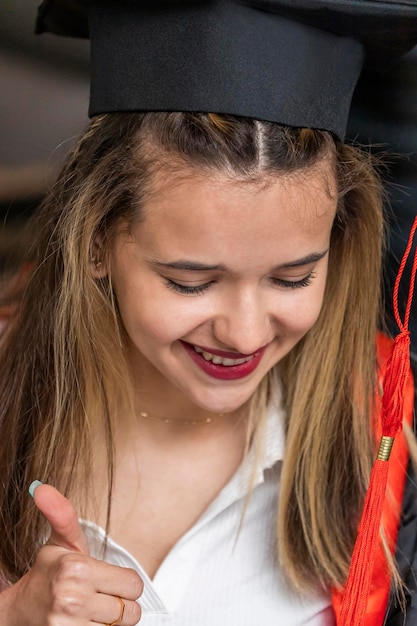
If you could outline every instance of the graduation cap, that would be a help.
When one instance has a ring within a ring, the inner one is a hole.
[[[328,130],[343,140],[353,91],[364,63],[376,68],[385,67],[387,62],[411,49],[417,42],[417,3],[413,0],[399,2],[370,0],[45,0],[40,7],[36,31],[91,38],[91,81],[90,116],[106,112],[133,111],[207,111],[256,118],[298,127],[309,127]]]
[[[218,0],[45,0],[39,10],[36,31],[91,38],[91,88],[90,115],[127,111],[178,111],[213,112],[260,119],[296,127],[308,127],[327,130],[343,140],[353,91],[364,64],[378,70],[417,45],[417,1],[412,0]],[[404,324],[398,316],[400,330],[387,371],[383,406],[381,447],[372,474],[340,614],[339,626],[361,625],[371,582],[373,552],[377,544],[390,450],[395,436],[401,428],[403,396],[408,374],[409,348],[408,320],[417,265],[417,254]],[[407,251],[417,227],[417,218]]]

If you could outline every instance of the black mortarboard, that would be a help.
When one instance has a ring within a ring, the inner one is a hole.
[[[390,59],[411,49],[417,42],[417,4],[415,0],[392,1],[364,0],[103,0],[44,0],[39,12],[36,31],[91,38],[91,83],[90,116],[105,112],[128,111],[208,111],[263,119],[287,125],[327,129],[342,138],[345,132],[352,94],[364,62],[383,67]]]

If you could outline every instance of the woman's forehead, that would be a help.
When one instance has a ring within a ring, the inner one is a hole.
[[[171,174],[167,179],[160,175],[153,182],[151,193],[143,200],[143,219],[137,222],[134,230],[141,240],[158,245],[171,245],[174,238],[179,246],[184,242],[207,242],[211,239],[227,245],[233,240],[239,239],[249,246],[257,238],[257,244],[275,237],[277,233],[284,238],[292,238],[302,233],[308,237],[317,235],[323,231],[328,232],[335,216],[338,198],[335,180],[330,165],[318,167],[299,173],[271,175],[255,180],[245,180],[233,178],[225,172],[195,172],[191,170],[177,178]]]
[[[221,168],[188,163],[178,157],[169,157],[160,162],[158,167],[152,168],[143,196],[142,205],[146,205],[176,194],[182,194],[199,188],[205,191],[220,189],[238,194],[255,194],[272,187],[287,188],[289,193],[299,186],[306,190],[310,187],[311,193],[326,194],[331,198],[337,196],[338,190],[335,165],[329,156],[325,156],[310,166],[290,171],[265,169],[260,166],[245,175],[225,167]]]

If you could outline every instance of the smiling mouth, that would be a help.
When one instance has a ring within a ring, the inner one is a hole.
[[[193,345],[193,348],[196,353],[201,354],[205,361],[209,361],[216,365],[220,365],[228,367],[236,366],[241,365],[250,361],[257,356],[258,356],[259,352],[253,354],[246,357],[242,357],[237,359],[225,358],[202,349],[197,346]]]

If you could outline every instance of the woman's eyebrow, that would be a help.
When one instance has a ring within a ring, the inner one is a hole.
[[[155,259],[147,259],[147,262],[155,266],[176,270],[193,271],[227,271],[227,267],[221,264],[215,265],[211,265],[189,260],[180,260],[169,262],[162,262]],[[304,257],[277,266],[273,268],[273,271],[283,269],[302,266],[314,263],[323,258],[328,252],[327,248],[324,252],[312,253]]]
[[[201,263],[193,261],[187,260],[181,260],[170,262],[161,262],[154,259],[149,259],[148,262],[153,265],[165,268],[173,269],[177,270],[196,271],[211,271],[213,270],[226,271],[226,267],[222,265],[208,265]]]
[[[328,248],[322,252],[312,253],[302,258],[279,265],[274,268],[276,270],[289,268],[307,265],[317,262],[321,259],[328,253],[329,249]]]

